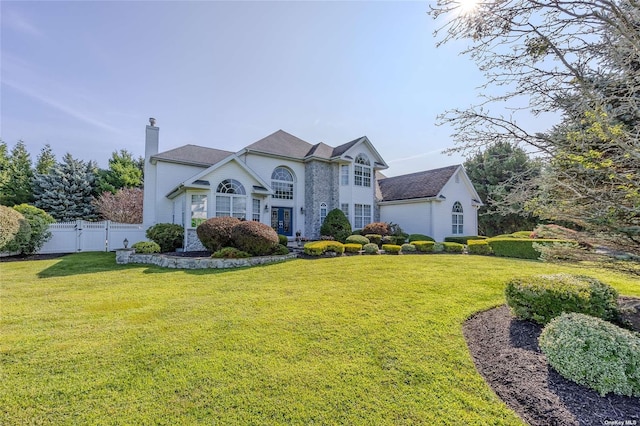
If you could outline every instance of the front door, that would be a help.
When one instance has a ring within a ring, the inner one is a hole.
[[[271,225],[274,230],[279,234],[287,236],[293,236],[292,227],[292,208],[278,207],[271,207]]]

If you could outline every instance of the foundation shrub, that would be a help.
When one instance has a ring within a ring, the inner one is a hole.
[[[363,246],[364,253],[367,254],[378,254],[379,252],[379,246],[375,243],[368,243]]]
[[[383,244],[382,246],[382,250],[383,250],[388,254],[395,254],[395,255],[399,254],[401,250],[401,246],[400,245],[392,244]]]
[[[392,235],[387,235],[389,236],[383,236],[381,242],[381,244],[389,244],[396,245],[397,243],[397,237]]]
[[[379,247],[382,241],[382,236],[379,234],[366,234],[365,237],[372,243],[378,245]]]
[[[515,278],[509,281],[505,289],[506,301],[512,312],[521,319],[532,320],[541,324],[546,324],[554,318],[564,312],[577,312],[601,318],[608,321],[619,321],[619,309],[617,303],[618,293],[614,288],[594,278],[585,276],[565,274],[552,274]]]
[[[279,244],[278,235],[274,229],[267,225],[256,221],[242,221],[233,227],[231,234],[231,238],[232,246],[256,256],[270,255]]]
[[[211,256],[213,258],[223,258],[228,259],[243,258],[247,258],[251,256],[250,254],[244,251],[238,249],[234,247],[224,247],[219,250],[215,251]]]
[[[345,253],[358,253],[361,249],[362,251],[362,244],[354,243],[348,243],[344,244]]]
[[[423,253],[430,253],[434,251],[435,242],[433,241],[414,241],[411,243],[414,247],[415,246],[417,251]]]
[[[278,234],[278,238],[279,242],[280,245],[287,246],[287,245],[289,241],[287,236],[280,234]]]
[[[136,253],[141,254],[145,254],[160,253],[161,248],[158,244],[154,242],[144,241],[133,243],[132,247]]]
[[[464,249],[464,245],[459,243],[453,242],[442,242],[443,250],[446,253],[462,253]]]
[[[621,328],[601,319],[578,313],[563,313],[545,326],[539,338],[539,345],[550,365],[564,377],[575,382],[595,390],[602,396],[611,393],[619,395],[640,397],[640,335]]]
[[[20,221],[25,218],[18,212],[12,208],[0,205],[0,250],[4,250],[4,246],[14,239],[20,228]]]
[[[216,217],[208,219],[199,225],[196,229],[197,236],[203,245],[210,251],[214,252],[231,245],[231,234],[234,226],[238,225],[241,221],[237,218],[233,217]]]
[[[417,251],[416,247],[412,244],[406,243],[401,245],[401,252],[406,254],[409,253],[416,253]]]
[[[23,254],[30,254],[37,253],[47,241],[51,238],[52,234],[49,230],[49,225],[55,223],[55,219],[44,210],[28,204],[19,204],[12,208],[22,214],[29,224],[30,228],[30,232],[28,240],[24,242],[18,250]]]
[[[492,253],[491,248],[489,244],[486,240],[469,240],[467,244],[467,249],[469,254],[482,255],[488,255]]]
[[[276,255],[285,255],[289,253],[290,252],[287,246],[282,244],[278,244],[277,248],[276,246],[275,248],[271,254]]]
[[[159,223],[147,229],[146,234],[147,238],[157,243],[160,247],[162,252],[174,252],[178,248],[182,247],[184,236],[184,228],[178,224],[164,223]]]
[[[361,233],[365,235],[370,234],[377,234],[382,236],[391,235],[391,229],[389,224],[385,222],[373,222],[364,226]]]
[[[363,236],[359,235],[352,235],[348,237],[347,236],[346,243],[358,244],[362,245],[370,243],[369,239]]]
[[[445,237],[444,242],[453,242],[461,244],[467,245],[469,241],[479,240],[483,240],[487,238],[486,237],[480,236],[461,236],[457,237]]]
[[[422,234],[410,234],[408,237],[408,241],[411,243],[415,241],[431,241],[435,242],[435,241],[432,237]]]
[[[558,240],[536,239],[504,238],[499,238],[495,237],[487,240],[492,250],[496,256],[537,260],[540,256],[540,252],[535,249],[534,244],[572,243],[569,241]]]
[[[337,208],[328,212],[328,213],[320,229],[321,235],[326,235],[331,236],[336,240],[344,243],[347,237],[351,235],[352,229],[349,221],[342,210]]]
[[[327,240],[325,241],[317,241],[308,243],[304,245],[304,253],[311,256],[320,256],[327,252],[332,252],[338,254],[343,254],[345,250],[345,245],[337,241],[331,241]]]

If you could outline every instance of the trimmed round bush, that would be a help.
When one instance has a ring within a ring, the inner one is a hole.
[[[337,208],[328,212],[327,216],[321,226],[320,231],[321,235],[332,236],[334,239],[343,243],[346,241],[347,237],[351,235],[352,229],[349,221],[342,210]]]
[[[284,246],[286,247],[289,241],[287,236],[286,235],[278,234],[279,244]]]
[[[393,244],[383,244],[382,246],[382,250],[383,250],[388,254],[399,254],[401,250],[401,246]]]
[[[278,244],[278,245],[274,250],[272,253],[274,255],[285,255],[289,253],[290,251],[287,246],[282,244]]]
[[[373,222],[364,226],[361,233],[365,235],[370,234],[377,234],[382,236],[391,235],[391,230],[389,224],[384,222]]]
[[[279,244],[278,235],[274,229],[267,225],[256,221],[246,221],[240,223],[233,227],[231,235],[232,245],[237,248],[256,256],[270,255]]]
[[[184,238],[184,229],[181,225],[168,223],[159,223],[148,228],[146,232],[146,237],[155,242],[160,246],[162,252],[174,252],[178,248],[182,247]]]
[[[377,254],[379,253],[379,249],[378,244],[374,243],[367,243],[369,244],[365,244],[362,249],[363,249],[365,254]]]
[[[545,326],[539,338],[539,345],[550,365],[564,377],[577,383],[595,390],[602,396],[611,393],[619,395],[640,397],[640,335],[621,328],[601,319],[578,313],[566,313],[557,317]]]
[[[136,253],[142,254],[146,254],[159,253],[161,249],[157,243],[153,242],[143,241],[133,243],[132,247]]]
[[[412,244],[406,243],[401,245],[401,252],[404,253],[415,253],[417,252],[417,248]]]
[[[415,246],[417,251],[423,253],[429,253],[434,251],[435,242],[433,241],[414,241],[410,243],[412,244],[411,245]]]
[[[244,251],[238,249],[234,247],[224,247],[219,250],[215,251],[211,256],[213,258],[221,258],[230,259],[243,258],[247,258],[251,256],[250,254]]]
[[[358,243],[346,243],[345,245],[344,243],[345,252],[348,253],[357,253],[361,250],[363,245]]]
[[[468,240],[467,249],[469,254],[482,255],[488,255],[492,253],[491,248],[486,240]]]
[[[379,246],[381,244],[382,240],[382,236],[379,234],[366,234],[365,236],[369,241],[371,243],[375,244]]]
[[[304,244],[304,253],[311,256],[320,256],[327,252],[333,252],[337,254],[343,254],[345,250],[345,246],[341,243],[336,241],[325,240],[323,241],[316,241]]]
[[[20,221],[25,218],[18,212],[12,208],[0,205],[0,250],[4,250],[4,247],[10,242],[14,240],[20,229]]]
[[[408,240],[410,243],[416,241],[431,241],[435,242],[435,240],[433,238],[423,234],[411,234],[408,236]]]
[[[203,245],[210,251],[214,252],[231,245],[231,234],[234,226],[238,225],[241,221],[235,217],[215,217],[208,219],[199,225],[196,229],[197,236]]]
[[[24,254],[30,254],[37,253],[47,241],[51,238],[52,234],[49,228],[50,224],[55,223],[55,219],[44,210],[28,204],[19,204],[12,208],[22,214],[29,224],[30,228],[30,234],[28,240],[17,250]]]
[[[618,293],[614,288],[594,278],[584,276],[565,274],[552,274],[515,278],[509,281],[505,289],[506,300],[514,315],[522,319],[532,320],[541,324],[546,324],[554,318],[565,312],[574,312],[587,314],[607,320],[615,321],[619,319],[619,309],[617,303]]]
[[[464,245],[459,243],[451,242],[443,242],[442,244],[444,253],[462,253],[464,249]]]
[[[381,242],[384,246],[384,244],[389,244],[396,245],[397,243],[397,237],[392,235],[387,235],[389,236],[383,236]]]
[[[358,244],[362,245],[370,243],[369,239],[364,236],[358,235],[350,235],[350,236],[346,238],[346,243]]]

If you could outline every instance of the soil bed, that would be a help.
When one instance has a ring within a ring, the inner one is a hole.
[[[563,378],[547,364],[545,356],[538,347],[538,339],[543,327],[533,322],[520,320],[512,316],[507,306],[502,306],[475,315],[465,322],[463,331],[477,369],[500,398],[524,420],[531,425],[640,425],[640,398],[620,396],[611,394],[602,397],[595,391]],[[640,311],[626,313],[626,320],[632,323],[640,318]],[[621,303],[635,305],[638,299],[628,298],[621,298]]]

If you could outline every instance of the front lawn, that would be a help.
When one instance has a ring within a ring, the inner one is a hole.
[[[54,260],[0,263],[0,408],[0,424],[392,424],[523,424],[493,393],[475,369],[462,334],[462,322],[473,313],[504,303],[503,286],[511,276],[565,271],[596,276],[625,294],[640,296],[640,287],[632,278],[600,270],[588,270],[513,259],[455,255],[398,256],[362,256],[290,262],[248,269],[221,271],[179,271],[141,265],[116,265],[112,253],[82,253]]]

